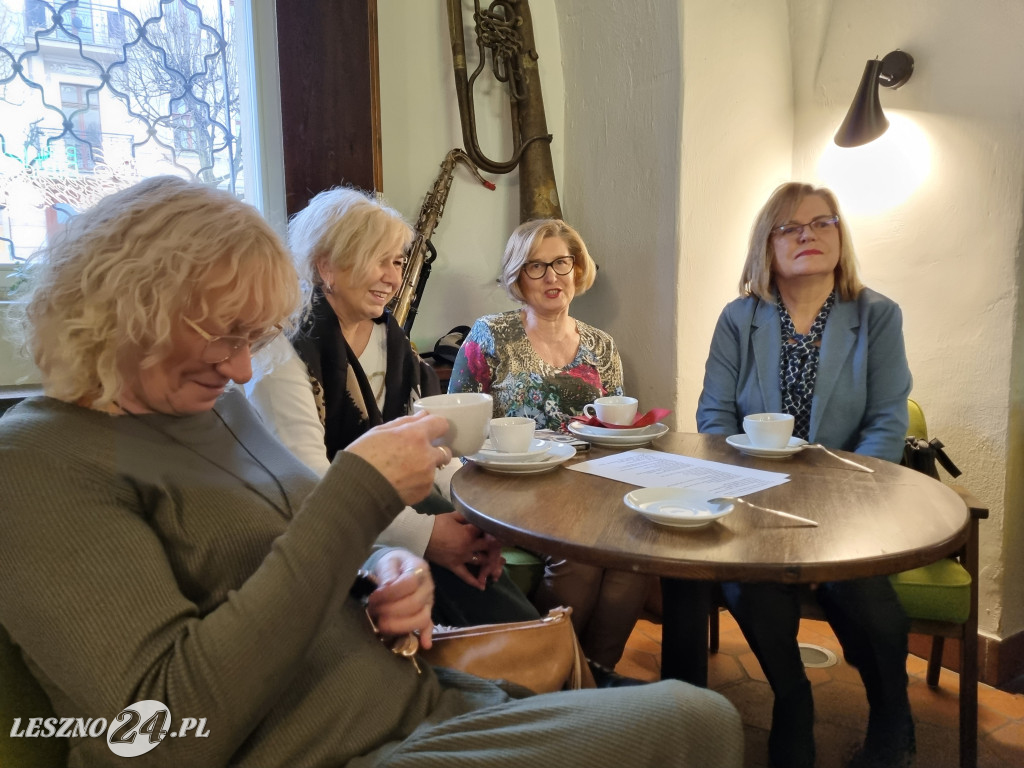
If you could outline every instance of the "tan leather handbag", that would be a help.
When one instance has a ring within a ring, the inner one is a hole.
[[[431,665],[456,669],[485,678],[507,680],[539,693],[595,687],[594,681],[574,632],[571,620],[571,608],[557,607],[540,619],[529,621],[435,630],[432,649],[420,651],[420,656]]]

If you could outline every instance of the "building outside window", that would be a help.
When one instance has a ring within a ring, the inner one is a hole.
[[[262,153],[244,145],[258,140],[255,92],[245,62],[253,62],[252,18],[254,6],[273,7],[273,0],[70,0],[0,0],[0,302],[19,279],[18,267],[69,219],[106,195],[154,175],[169,174],[195,179],[230,191],[263,209],[258,161]],[[12,358],[10,346],[0,337],[0,386],[16,383],[6,371]]]

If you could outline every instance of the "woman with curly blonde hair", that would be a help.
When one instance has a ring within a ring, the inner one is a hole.
[[[157,728],[127,728],[143,765],[385,765],[424,768],[443,765],[740,765],[743,738],[737,714],[721,696],[670,682],[623,692],[575,691],[544,696],[413,662],[392,650],[393,641],[431,646],[433,584],[424,560],[400,548],[371,551],[373,540],[403,506],[421,500],[433,486],[434,470],[452,454],[431,444],[448,430],[444,418],[420,413],[370,430],[339,452],[321,479],[271,437],[236,386],[251,376],[250,353],[278,334],[298,300],[298,278],[286,251],[256,211],[225,192],[173,178],[158,178],[117,193],[83,214],[39,256],[26,318],[30,346],[42,370],[47,396],[27,399],[0,418],[0,621],[62,718],[129,719],[157,701]],[[109,765],[113,759],[107,739],[72,736],[68,765]],[[167,738],[186,717],[203,717],[204,734]]]
[[[282,247],[274,231],[247,204],[212,188],[165,176],[153,178],[102,200],[86,217],[76,216],[45,251],[45,258],[29,262],[30,276],[21,327],[31,355],[42,372],[48,396],[97,407],[108,407],[120,391],[139,383],[125,380],[126,372],[144,378],[173,350],[176,319],[186,315],[195,325],[230,329],[261,347],[285,326],[299,299],[293,266],[281,257]]]

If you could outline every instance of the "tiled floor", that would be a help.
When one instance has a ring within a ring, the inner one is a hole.
[[[826,622],[803,620],[799,641],[828,649],[839,658],[831,667],[807,669],[814,688],[818,768],[841,768],[850,752],[862,741],[867,718],[867,704],[857,672],[843,661],[839,645]],[[709,659],[709,685],[733,702],[744,720],[746,740],[746,767],[761,768],[767,765],[767,735],[770,722],[771,692],[758,664],[729,613],[722,612],[720,624],[720,652]],[[957,768],[958,764],[958,675],[943,669],[938,690],[929,689],[925,681],[926,661],[912,655],[908,659],[911,704],[916,724],[917,748],[916,766],[920,768]],[[1024,695],[1007,693],[983,685],[979,686],[979,768],[1021,768],[1024,764]],[[617,672],[647,680],[659,680],[661,626],[642,619],[633,633]]]

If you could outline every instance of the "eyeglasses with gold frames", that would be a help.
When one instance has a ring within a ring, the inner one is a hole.
[[[219,364],[231,358],[244,346],[248,346],[250,355],[254,355],[273,341],[283,330],[281,325],[275,324],[272,329],[250,337],[227,335],[217,336],[209,334],[193,321],[187,318],[182,318],[190,327],[205,340],[206,344],[200,359],[206,364]]]

